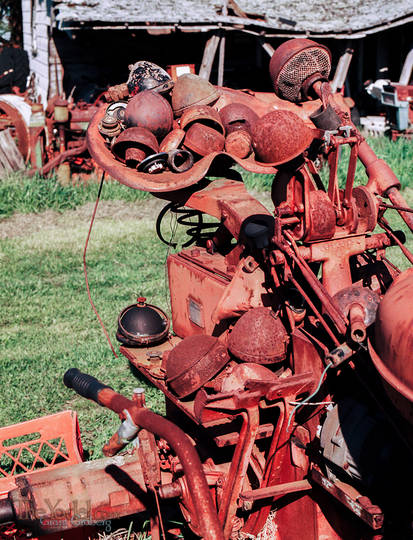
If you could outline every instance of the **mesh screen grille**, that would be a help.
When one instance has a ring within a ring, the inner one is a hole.
[[[327,78],[330,72],[331,64],[328,52],[320,47],[312,47],[304,50],[293,56],[283,67],[278,75],[277,84],[279,93],[283,98],[294,102],[299,100],[302,83],[310,76],[316,73],[319,73]]]

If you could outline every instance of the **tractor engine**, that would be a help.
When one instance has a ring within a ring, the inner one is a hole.
[[[386,249],[397,245],[412,265],[413,256],[405,246],[405,233],[392,230],[383,213],[396,210],[413,231],[412,212],[399,192],[400,184],[390,168],[376,156],[352,123],[341,96],[332,94],[328,81],[332,58],[328,49],[304,38],[284,43],[274,54],[269,67],[276,95],[263,95],[222,88],[205,125],[224,125],[226,134],[247,133],[254,152],[247,158],[230,150],[195,156],[195,165],[185,172],[138,170],[114,157],[111,148],[125,156],[129,148],[103,139],[98,127],[106,111],[99,111],[89,126],[88,141],[91,155],[102,169],[132,188],[143,189],[168,201],[156,224],[160,239],[171,246],[172,240],[164,236],[163,219],[171,213],[188,234],[182,250],[167,257],[173,334],[167,313],[142,298],[119,314],[117,339],[122,343],[120,351],[136,369],[166,396],[166,420],[146,410],[142,390],[128,399],[91,377],[71,368],[65,375],[65,385],[119,414],[124,423],[104,448],[108,460],[97,461],[92,474],[106,491],[93,489],[93,484],[80,486],[85,464],[72,466],[71,478],[57,471],[48,483],[44,478],[20,483],[0,508],[0,514],[19,521],[24,497],[30,501],[30,520],[45,533],[36,509],[54,484],[67,482],[91,501],[92,514],[104,506],[108,517],[149,509],[150,495],[161,502],[177,502],[192,533],[207,539],[274,538],[284,540],[411,538],[412,504],[402,488],[412,480],[412,428],[413,372],[409,361],[413,351],[412,268],[402,272],[387,258]],[[222,178],[206,174],[212,165],[228,161],[228,155],[248,171],[274,174],[270,210],[247,191],[239,174],[222,166]],[[138,442],[133,465],[114,462],[114,456],[135,438]],[[355,181],[357,162],[362,164],[368,177],[365,185]],[[338,185],[338,165],[346,167],[345,186]],[[257,115],[238,118],[243,106]],[[323,183],[319,165],[323,162],[329,171]],[[237,116],[228,122],[228,111]]]

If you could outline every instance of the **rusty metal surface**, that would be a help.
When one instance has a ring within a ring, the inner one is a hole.
[[[184,398],[196,391],[214,376],[229,360],[229,356],[225,347],[214,336],[198,335],[187,337],[175,347],[168,355],[166,362],[166,371],[167,383],[180,398]]]
[[[168,154],[168,166],[171,171],[178,173],[186,172],[188,170],[193,166],[194,162],[194,157],[192,153],[185,149],[177,149],[171,150]]]
[[[126,158],[126,151],[128,148],[135,147],[143,150],[146,156],[156,153],[159,151],[158,143],[154,135],[147,129],[143,127],[132,127],[126,129],[117,137],[112,146],[113,152],[120,161],[124,162]]]
[[[327,47],[308,39],[302,38],[287,40],[277,48],[272,57],[270,63],[270,75],[273,85],[275,93],[281,97],[290,101],[298,101],[303,99],[302,90],[303,83],[310,77],[314,75],[318,75],[318,80],[327,80],[331,67],[331,53]]]
[[[166,99],[156,92],[144,91],[131,98],[126,107],[125,112],[125,121],[128,127],[140,127],[148,129],[152,133],[159,139],[163,138],[171,131],[173,123],[173,114],[172,109]]]
[[[332,61],[328,49],[306,39],[287,42],[274,56],[272,66],[277,92],[296,102],[311,97],[297,106],[274,95],[218,88],[194,78],[199,100],[215,97],[214,109],[190,106],[196,92],[185,97],[179,78],[181,106],[181,128],[175,119],[172,133],[160,143],[171,153],[193,129],[207,129],[222,137],[217,110],[227,123],[227,142],[250,134],[243,128],[228,134],[233,127],[247,124],[234,113],[254,111],[260,118],[253,129],[263,147],[246,159],[234,157],[242,152],[234,146],[201,158],[185,173],[162,172],[152,177],[118,163],[96,128],[105,113],[101,110],[92,121],[88,133],[91,154],[109,174],[131,187],[160,193],[158,197],[173,201],[162,210],[175,212],[180,226],[186,226],[190,247],[167,257],[174,337],[152,348],[121,347],[122,354],[165,395],[167,421],[145,409],[144,399],[129,400],[94,379],[71,369],[72,384],[79,393],[118,413],[124,422],[103,450],[114,454],[137,436],[140,428],[154,433],[142,433],[140,449],[145,487],[176,499],[191,530],[204,538],[235,538],[263,533],[280,540],[370,538],[382,534],[383,515],[388,537],[400,538],[400,522],[411,532],[411,502],[396,492],[387,494],[377,490],[374,475],[391,474],[396,460],[400,486],[409,483],[413,435],[411,431],[413,384],[411,365],[413,322],[409,301],[413,294],[412,270],[402,273],[386,258],[386,248],[395,244],[403,250],[404,235],[392,231],[382,215],[388,210],[378,197],[389,196],[408,223],[411,213],[398,193],[399,182],[388,166],[379,160],[354,127],[342,97],[332,93],[326,79]],[[212,164],[225,155],[251,171],[276,173],[272,187],[273,208],[264,208],[238,180],[204,178]],[[338,415],[330,436],[338,457],[334,460],[319,448],[331,409],[342,400],[348,400],[352,423]],[[316,130],[309,116],[314,113],[333,115],[335,133]],[[330,170],[327,188],[322,182],[313,155],[322,151]],[[368,185],[353,188],[358,159],[365,167]],[[349,150],[344,188],[339,182],[343,145]],[[383,438],[368,440],[364,428],[372,419]],[[385,423],[395,438],[390,459],[384,443]],[[373,235],[377,221],[386,231]],[[268,166],[257,163],[267,151]],[[361,422],[355,421],[355,401]],[[355,462],[357,475],[348,473]],[[155,536],[159,525],[152,519]],[[379,372],[374,377],[371,360]]]
[[[28,127],[23,117],[17,109],[10,104],[0,99],[0,129],[6,129],[9,127],[14,131],[13,135],[17,138],[17,146],[25,160],[28,158],[30,145],[29,139],[30,139]]]
[[[147,152],[141,148],[133,147],[128,147],[125,152],[125,164],[129,167],[136,168],[138,164],[142,162],[146,157],[147,156]]]
[[[244,492],[240,494],[240,498],[247,501],[251,501],[277,497],[281,497],[291,493],[297,493],[303,491],[309,491],[313,488],[308,480],[300,480],[273,486],[271,486],[254,490]]]
[[[219,95],[219,90],[208,81],[192,73],[190,73],[179,76],[171,93],[172,97],[172,106],[175,116],[181,116],[184,111],[190,107],[196,105],[209,105],[218,99]]]
[[[381,300],[379,295],[375,292],[362,287],[353,286],[341,289],[335,296],[334,298],[337,302],[343,314],[347,317],[353,304],[358,304],[362,306],[364,311],[362,318],[365,326],[369,326],[375,322],[376,318],[377,309]]]
[[[199,123],[193,123],[188,129],[184,141],[184,146],[199,155],[204,157],[212,153],[219,152],[224,150],[225,140],[224,136],[213,128]]]
[[[208,126],[218,131],[223,135],[226,133],[219,113],[213,108],[207,105],[199,105],[197,106],[193,106],[185,110],[181,116],[180,123],[181,129],[188,131],[188,130],[192,124],[197,122]]]
[[[249,132],[242,129],[237,130],[233,131],[226,137],[225,142],[225,151],[232,155],[242,159],[247,158],[251,154],[252,150],[252,138]]]
[[[232,354],[244,362],[255,362],[259,364],[271,364],[284,360],[289,339],[286,329],[277,314],[269,308],[262,307],[258,307],[249,310],[237,321],[229,337],[228,346]],[[255,337],[251,341],[251,335]]]
[[[383,377],[389,384],[410,401],[413,401],[413,372],[410,360],[413,349],[413,312],[411,306],[411,301],[413,293],[413,271],[411,267],[400,275],[386,293],[377,310],[377,321],[375,329],[375,350],[377,354],[373,359],[377,369]]]
[[[212,163],[223,155],[228,155],[214,152],[197,162],[188,172],[178,174],[169,172],[162,173],[155,178],[151,175],[137,172],[116,161],[112,153],[105,143],[98,130],[98,125],[105,112],[103,107],[95,116],[89,125],[87,134],[88,148],[91,155],[97,165],[108,172],[115,179],[131,188],[158,193],[180,190],[198,183],[207,173]],[[242,160],[233,156],[229,156],[249,172],[266,173],[276,172],[275,168],[263,166],[251,160]]]
[[[371,501],[366,497],[362,497],[360,493],[353,489],[351,489],[349,494],[348,486],[343,483],[338,481],[332,482],[322,474],[317,467],[313,467],[311,471],[311,479],[329,492],[333,496],[364,521],[374,530],[379,530],[382,528],[384,519],[382,511],[379,507],[371,503]]]
[[[220,109],[219,113],[227,135],[234,131],[241,129],[250,132],[253,128],[259,117],[251,108],[244,104],[235,102],[228,105]]]
[[[88,524],[102,523],[122,516],[130,512],[137,513],[146,510],[146,490],[141,469],[136,457],[118,457],[110,459],[103,459],[62,468],[51,472],[47,471],[39,473],[32,478],[28,476],[20,477],[17,488],[8,494],[18,525],[42,534],[68,530]]]
[[[69,158],[80,155],[87,151],[87,147],[86,142],[82,142],[84,143],[79,146],[74,148],[66,151],[56,156],[47,163],[40,169],[39,174],[44,175],[48,173],[56,167],[65,161]]]
[[[99,403],[120,415],[124,409],[128,409],[135,424],[165,439],[176,453],[182,465],[197,514],[202,535],[207,540],[220,540],[224,538],[221,527],[218,521],[215,509],[202,468],[198,455],[187,436],[182,430],[166,419],[143,408],[139,408],[131,401],[110,389],[105,387],[98,395]]]
[[[311,129],[307,127],[299,117],[290,111],[273,111],[258,120],[254,127],[252,132],[253,142],[253,146],[257,155],[257,160],[272,166],[278,165],[291,160],[303,152],[310,144],[314,138],[315,134]]]
[[[236,364],[228,369],[222,380],[220,391],[223,393],[233,392],[239,390],[244,390],[247,380],[250,384],[252,380],[272,382],[272,379],[275,383],[276,378],[274,374],[271,370],[260,364],[251,362],[240,364]]]
[[[223,490],[223,493],[218,515],[224,530],[224,535],[227,539],[231,532],[235,515],[237,508],[237,501],[239,497],[250,460],[254,442],[257,435],[259,424],[259,412],[258,407],[252,407],[242,414],[243,421],[238,442],[235,449],[231,464]]]
[[[183,140],[185,136],[185,130],[177,128],[171,131],[163,140],[160,144],[159,148],[160,152],[168,152],[176,149],[180,147]]]
[[[333,237],[336,230],[336,215],[334,207],[331,203],[331,201],[326,193],[322,191],[313,191],[308,194],[309,204],[308,220],[309,224],[304,238],[308,241],[326,240]]]

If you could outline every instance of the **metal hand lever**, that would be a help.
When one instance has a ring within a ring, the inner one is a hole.
[[[94,377],[83,373],[77,368],[71,368],[64,374],[63,381],[66,387],[74,389],[76,393],[99,404],[98,395],[101,390],[105,388],[112,388],[102,383]]]
[[[224,538],[222,530],[199,457],[188,436],[177,426],[165,418],[143,407],[138,407],[136,403],[103,384],[96,379],[73,368],[65,373],[64,382],[67,387],[72,388],[81,395],[93,400],[99,404],[127,417],[128,412],[134,425],[137,429],[143,428],[166,440],[178,457],[182,465],[187,481],[189,490],[192,495],[195,509],[199,519],[199,524],[202,537],[206,540],[223,540]]]

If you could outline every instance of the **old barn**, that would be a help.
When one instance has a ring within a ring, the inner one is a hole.
[[[43,100],[62,90],[89,101],[107,85],[125,81],[128,73],[127,65],[141,59],[147,59],[163,65],[191,63],[212,81],[240,88],[269,89],[268,62],[272,49],[286,38],[305,36],[319,40],[331,48],[335,63],[348,47],[354,50],[346,92],[356,98],[363,95],[364,80],[386,76],[397,81],[406,54],[413,47],[413,5],[411,0],[356,0],[352,1],[334,0],[327,2],[316,0],[282,0],[278,2],[253,0],[166,0],[133,2],[129,0],[22,0],[24,45],[30,57],[31,67],[36,76],[38,88]]]

